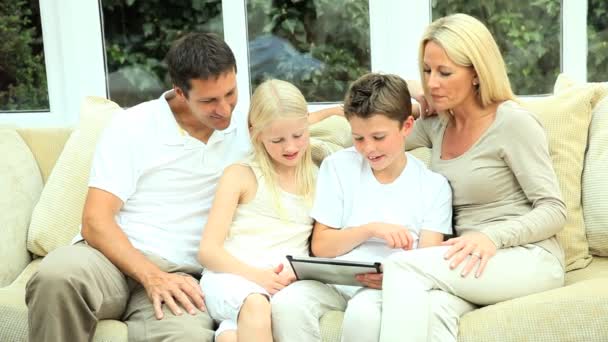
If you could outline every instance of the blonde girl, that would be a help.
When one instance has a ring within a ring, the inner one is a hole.
[[[210,315],[221,324],[216,332],[216,341],[264,341],[272,341],[270,300],[273,295],[294,281],[295,277],[284,258],[287,254],[308,255],[310,237],[313,222],[309,215],[314,189],[316,168],[312,161],[309,143],[309,121],[319,120],[308,115],[306,100],[298,89],[290,83],[278,80],[268,80],[260,85],[253,95],[249,115],[249,124],[253,151],[251,158],[226,168],[220,180],[208,221],[203,233],[198,258],[205,269],[200,284],[206,296],[206,302]]]

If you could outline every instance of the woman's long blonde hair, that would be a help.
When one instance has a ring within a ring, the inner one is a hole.
[[[473,67],[479,80],[477,97],[483,107],[508,100],[516,100],[511,88],[504,61],[499,49],[491,33],[482,22],[469,15],[459,13],[437,19],[428,26],[423,35],[419,48],[419,71],[425,94],[428,98],[429,92],[425,79],[424,68],[424,51],[427,43],[433,41],[442,47],[450,60],[459,65],[467,67]]]
[[[270,79],[259,85],[252,96],[248,119],[249,121],[251,139],[254,152],[253,158],[259,166],[263,177],[272,195],[274,203],[280,214],[285,216],[279,199],[280,188],[278,184],[276,172],[271,158],[261,140],[261,132],[275,120],[280,119],[287,119],[308,118],[307,102],[301,92],[291,83],[282,80]],[[296,167],[296,193],[304,197],[310,206],[313,200],[316,174],[316,167],[313,162],[310,144],[308,144],[304,154]]]

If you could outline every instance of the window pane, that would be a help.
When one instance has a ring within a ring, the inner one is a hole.
[[[248,0],[247,5],[250,75],[253,89],[267,78],[277,78],[292,82],[299,88],[309,102],[333,102],[342,100],[350,82],[371,69],[369,22],[369,9],[368,0],[319,0],[315,1],[257,0]]]
[[[105,45],[110,93],[110,98],[125,108],[158,97],[164,91],[170,88],[171,84],[164,58],[172,42],[184,34],[192,31],[217,33],[223,35],[221,0],[166,1],[160,0],[137,1],[133,0],[102,0]]]
[[[604,82],[608,80],[608,2],[605,0],[589,0],[588,7],[588,69],[588,81]]]
[[[1,1],[0,7],[0,111],[49,111],[48,93],[43,46],[39,4],[39,0],[19,0],[15,1]]]
[[[496,39],[507,65],[508,72],[514,92],[521,95],[551,93],[556,78],[560,71],[561,0],[538,0],[527,2],[507,0],[466,0],[444,1],[433,0],[433,18],[437,18],[454,13],[464,13],[474,16],[484,22]]]

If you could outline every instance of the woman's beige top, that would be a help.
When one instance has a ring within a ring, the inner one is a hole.
[[[556,233],[562,229],[565,222],[566,208],[561,196],[558,184],[549,153],[547,140],[544,129],[536,117],[511,100],[499,105],[494,121],[477,141],[464,153],[458,157],[447,160],[441,159],[441,146],[448,119],[438,116],[417,120],[413,131],[406,141],[406,150],[424,146],[432,148],[430,168],[446,177],[451,185],[453,193],[453,212],[454,228],[458,236],[471,231],[479,231],[485,234],[500,248],[532,244],[541,246],[557,257],[564,266],[563,252],[555,237]]]

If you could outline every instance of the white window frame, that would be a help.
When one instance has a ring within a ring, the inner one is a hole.
[[[0,112],[0,125],[33,126],[74,126],[78,120],[81,102],[85,96],[108,97],[105,56],[100,8],[100,0],[64,0],[58,1],[40,0],[40,5],[50,110],[42,112]],[[417,67],[418,40],[431,18],[431,0],[369,0],[370,24],[371,71],[394,73],[408,79],[419,79]],[[575,0],[562,0],[562,42],[561,71],[580,82],[587,82],[587,1]],[[245,0],[222,0],[224,37],[235,53],[238,71],[237,80],[239,87],[240,99],[236,110],[243,111],[249,106],[251,88],[250,84],[246,8]],[[334,105],[310,103],[310,111]]]

